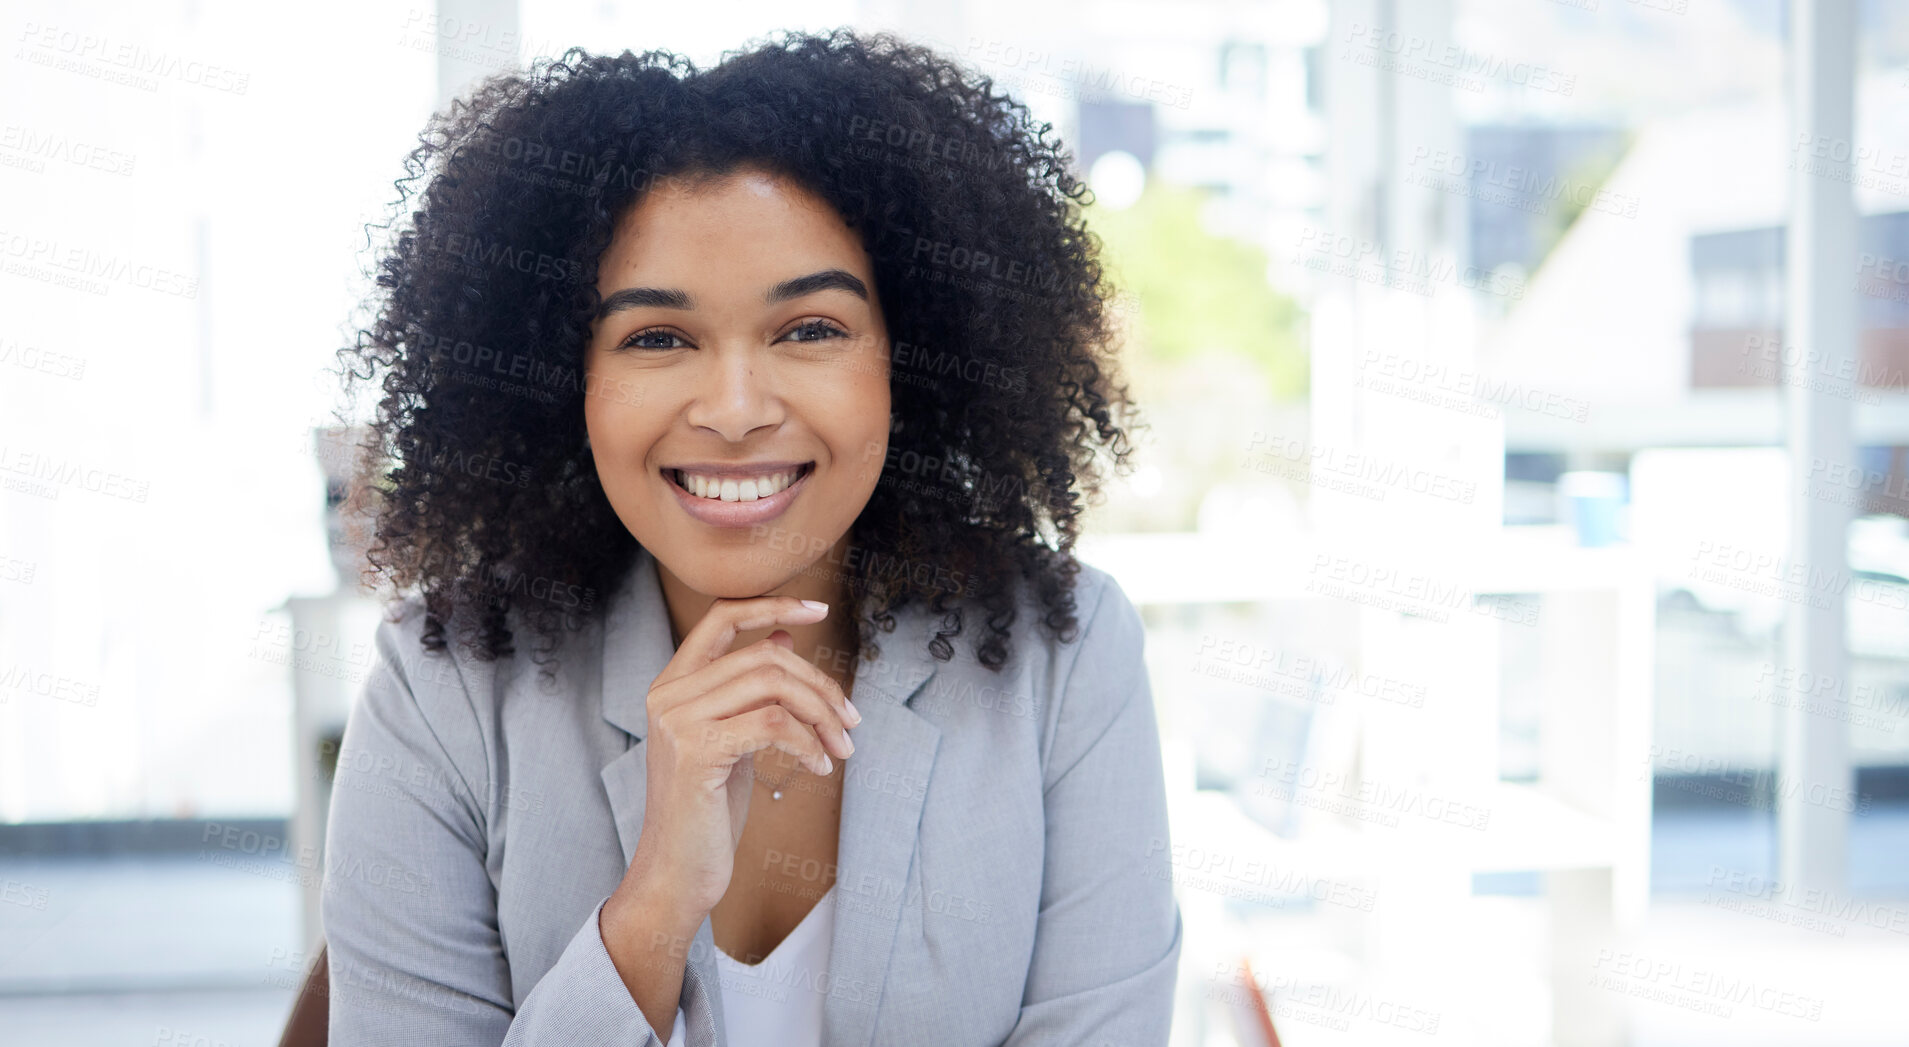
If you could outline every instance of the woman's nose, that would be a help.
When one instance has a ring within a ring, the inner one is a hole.
[[[773,387],[773,371],[749,350],[718,349],[707,355],[686,417],[690,424],[716,432],[730,442],[740,442],[756,429],[775,426],[782,421],[786,409]]]

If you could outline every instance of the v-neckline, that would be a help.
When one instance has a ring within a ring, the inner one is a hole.
[[[755,964],[746,963],[730,955],[719,946],[715,947],[716,955],[733,967],[745,971],[760,971],[787,948],[815,922],[817,913],[832,902],[838,885],[833,883],[803,917],[768,954]]]

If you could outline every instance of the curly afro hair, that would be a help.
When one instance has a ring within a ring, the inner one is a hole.
[[[1070,171],[1071,154],[990,80],[895,36],[838,29],[822,35],[787,33],[704,70],[668,51],[595,55],[580,48],[489,79],[431,119],[406,164],[373,273],[376,285],[340,358],[343,384],[377,383],[382,393],[361,450],[355,500],[376,525],[363,582],[423,597],[426,648],[442,650],[447,621],[483,661],[513,654],[513,621],[537,635],[540,655],[601,610],[640,550],[606,499],[585,439],[583,396],[621,393],[587,386],[581,363],[598,303],[597,266],[618,218],[651,186],[754,167],[786,176],[830,202],[870,255],[890,336],[894,429],[882,474],[849,539],[857,554],[845,567],[863,657],[878,655],[876,631],[893,632],[895,610],[921,600],[940,618],[930,653],[949,661],[967,609],[982,615],[976,660],[997,671],[1008,661],[1021,584],[1032,585],[1046,629],[1064,643],[1076,638],[1073,547],[1083,506],[1099,503],[1105,465],[1126,474],[1135,412],[1112,359],[1114,298],[1081,212],[1090,192]]]

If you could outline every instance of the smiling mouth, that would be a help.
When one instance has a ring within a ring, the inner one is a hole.
[[[669,481],[692,496],[713,502],[745,502],[763,499],[787,489],[813,471],[815,464],[812,460],[792,470],[753,477],[698,475],[678,469],[662,470]]]

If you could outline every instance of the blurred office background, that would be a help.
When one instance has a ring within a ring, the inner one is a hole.
[[[774,28],[885,27],[946,50],[1024,101],[1072,146],[1124,298],[1123,360],[1151,426],[1139,468],[1096,513],[1082,556],[1113,571],[1143,610],[1173,802],[1172,878],[1187,921],[1173,1044],[1586,1044],[1902,1044],[1909,915],[1909,8],[1876,0],[1131,0],[648,4],[614,0],[448,0],[411,6],[352,1],[297,10],[222,2],[10,6],[0,73],[0,998],[0,1040],[10,1044],[275,1043],[311,952],[329,753],[368,668],[377,606],[339,582],[364,537],[345,516],[330,364],[363,285],[360,254],[426,114],[475,76],[564,50],[676,49],[703,63]]]

